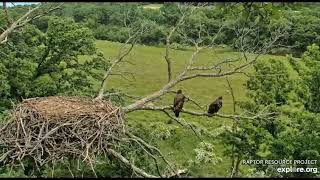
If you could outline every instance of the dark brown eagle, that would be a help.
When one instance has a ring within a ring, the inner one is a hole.
[[[185,99],[185,97],[182,93],[182,90],[178,90],[174,99],[173,108],[173,112],[174,112],[176,117],[179,117],[179,114],[181,111],[182,110]]]
[[[217,98],[214,102],[210,104],[208,110],[208,114],[213,114],[218,112],[222,106],[222,96],[221,96]]]

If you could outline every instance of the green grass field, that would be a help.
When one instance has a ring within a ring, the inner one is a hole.
[[[108,89],[115,88],[134,96],[144,96],[152,93],[160,89],[167,81],[166,63],[164,59],[165,48],[145,46],[138,45],[133,50],[126,60],[134,64],[125,63],[116,68],[118,69],[129,71],[135,75],[135,80],[129,81],[113,75],[109,81]],[[167,125],[168,117],[161,112],[136,111],[127,115],[126,120],[129,124],[139,125],[148,128],[152,134],[153,128],[161,125],[176,129],[174,133],[167,139],[163,140],[156,140],[157,145],[170,160],[181,165],[186,166],[189,159],[194,160],[196,155],[194,150],[200,142],[191,130],[187,128],[183,128],[175,122]],[[232,97],[227,91],[227,83],[225,78],[203,78],[201,79],[194,79],[184,82],[173,88],[173,90],[182,89],[185,94],[200,102],[204,106],[210,103],[218,96],[223,96],[223,106],[220,113],[227,114],[232,114],[233,110]],[[214,144],[216,153],[223,161],[217,164],[203,164],[194,166],[190,170],[192,175],[204,177],[219,177],[228,175],[230,167],[230,159],[223,154],[224,147],[222,142],[214,138],[205,137],[205,140]],[[222,119],[215,117],[208,118],[206,117],[194,117],[182,113],[179,117],[189,122],[214,133],[218,133],[219,127],[231,125],[231,121],[227,119]],[[196,60],[198,65],[210,64],[224,60],[226,58],[236,57],[241,54],[225,49],[216,49],[214,50],[208,50],[200,53]],[[243,75],[237,74],[228,77],[234,90],[235,96],[237,101],[246,100],[246,90],[244,85],[246,82],[247,77]],[[170,50],[174,71],[174,75],[181,71],[192,52],[191,50]],[[113,43],[106,41],[97,41],[97,48],[107,57],[115,57],[121,43]],[[167,105],[172,105],[174,94],[167,94],[156,104]],[[186,102],[185,108],[203,111],[190,103]],[[281,56],[261,56],[261,58],[285,58]]]
[[[144,5],[143,8],[156,9],[158,9],[164,5],[162,4],[147,4],[149,5]]]

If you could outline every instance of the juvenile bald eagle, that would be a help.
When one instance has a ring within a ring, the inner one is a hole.
[[[174,99],[173,108],[173,112],[174,112],[176,117],[179,117],[179,113],[180,113],[183,107],[184,101],[185,101],[185,97],[182,93],[182,90],[178,90],[176,95]]]
[[[222,96],[221,96],[217,98],[214,102],[210,104],[208,110],[208,114],[212,114],[217,113],[222,106]]]

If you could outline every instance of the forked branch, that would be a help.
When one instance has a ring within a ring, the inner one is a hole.
[[[169,56],[170,47],[171,39],[176,30],[185,23],[185,19],[187,15],[191,15],[193,13],[194,9],[193,7],[188,14],[188,12],[186,12],[182,11],[182,15],[179,19],[175,26],[172,27],[170,31],[166,37],[166,47],[165,58],[167,65],[168,81],[169,83],[172,79],[172,69],[171,58]]]
[[[23,26],[24,26],[31,21],[39,18],[55,10],[60,9],[63,3],[58,4],[60,5],[55,6],[44,12],[41,12],[35,13],[41,8],[42,4],[40,3],[39,5],[34,8],[30,10],[22,16],[17,20],[13,22],[10,26],[1,33],[0,38],[0,44],[3,44],[7,42],[8,38],[8,37],[14,30]]]

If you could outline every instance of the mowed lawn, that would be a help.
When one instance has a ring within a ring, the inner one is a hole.
[[[167,69],[166,62],[164,58],[165,48],[137,45],[126,59],[129,63],[123,63],[114,70],[128,71],[134,74],[135,78],[129,81],[118,76],[112,76],[109,81],[108,89],[117,89],[135,96],[145,96],[159,90],[167,81]],[[193,131],[186,127],[182,127],[175,122],[168,124],[169,118],[161,112],[147,111],[136,111],[127,115],[126,120],[128,124],[133,124],[142,126],[146,128],[146,133],[150,133],[158,127],[162,125],[166,127],[175,129],[171,136],[165,140],[157,139],[156,144],[171,161],[184,166],[188,166],[188,160],[195,160],[196,156],[194,149],[198,146],[201,141],[194,135]],[[220,113],[225,114],[233,114],[233,108],[232,97],[228,91],[226,79],[224,78],[200,78],[189,80],[180,84],[173,88],[173,90],[182,89],[183,93],[198,101],[201,105],[206,106],[219,96],[223,96],[223,106]],[[218,138],[210,137],[204,137],[205,141],[214,144],[215,152],[218,157],[222,158],[222,162],[215,164],[210,163],[206,164],[202,163],[194,166],[190,168],[191,174],[195,176],[208,177],[228,176],[230,168],[230,159],[222,153],[225,148]],[[208,132],[215,133],[220,133],[222,127],[231,125],[232,121],[228,119],[223,119],[215,117],[193,117],[187,114],[181,113],[180,118],[203,129]],[[228,58],[237,58],[242,54],[224,48],[207,50],[199,54],[196,59],[196,65],[208,65],[219,62]],[[171,50],[170,54],[172,61],[174,77],[182,70],[193,52],[192,50]],[[247,77],[241,74],[236,74],[229,77],[237,101],[241,101],[246,100],[246,90],[245,85]],[[121,44],[107,41],[96,41],[97,49],[102,52],[106,57],[112,60],[116,55]],[[153,104],[157,105],[172,105],[174,94],[167,94],[158,101]],[[200,112],[206,111],[206,108],[200,109],[187,101],[185,108]],[[260,58],[285,58],[281,56],[261,56]],[[251,72],[252,68],[247,70]]]

